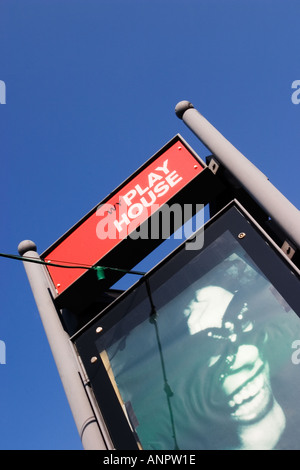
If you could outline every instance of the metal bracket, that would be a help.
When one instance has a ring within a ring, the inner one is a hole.
[[[288,241],[285,241],[282,246],[281,249],[286,255],[291,260],[294,255],[296,250],[294,249]]]
[[[216,174],[220,166],[218,162],[212,158],[211,159],[208,166],[211,171],[215,174]]]

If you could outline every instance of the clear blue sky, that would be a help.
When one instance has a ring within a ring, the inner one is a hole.
[[[33,239],[41,253],[175,135],[179,132],[203,159],[209,153],[175,115],[174,108],[178,101],[189,100],[234,145],[268,176],[272,183],[299,209],[300,106],[292,102],[292,83],[300,78],[299,0],[26,0],[0,0],[0,79],[6,83],[6,104],[0,106],[1,183],[1,213],[0,252],[17,254],[18,244],[25,239]],[[6,364],[0,366],[0,449],[81,449],[81,444],[42,326],[22,263],[1,258],[0,262],[1,284],[0,339],[6,342],[7,353]]]

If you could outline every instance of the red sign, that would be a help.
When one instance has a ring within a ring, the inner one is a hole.
[[[99,264],[100,260],[140,226],[146,220],[196,177],[205,167],[178,135],[159,152],[147,162],[133,175],[127,180],[51,248],[49,248],[44,256],[45,261],[69,265],[77,264],[83,266],[91,266]],[[47,266],[49,272],[59,295],[87,271],[83,269],[66,269],[58,267]]]

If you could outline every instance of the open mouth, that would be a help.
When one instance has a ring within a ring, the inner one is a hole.
[[[228,403],[231,413],[232,418],[236,421],[248,423],[257,419],[261,419],[263,415],[268,411],[271,398],[269,385],[265,368],[263,367],[237,391],[232,394]]]

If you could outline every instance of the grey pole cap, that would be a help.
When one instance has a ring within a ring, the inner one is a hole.
[[[37,251],[37,247],[35,243],[33,241],[29,240],[23,240],[18,246],[18,251],[21,256],[22,256],[28,251]]]
[[[191,102],[184,100],[178,103],[175,108],[175,112],[178,118],[182,119],[184,113],[187,109],[194,108],[193,104]]]

